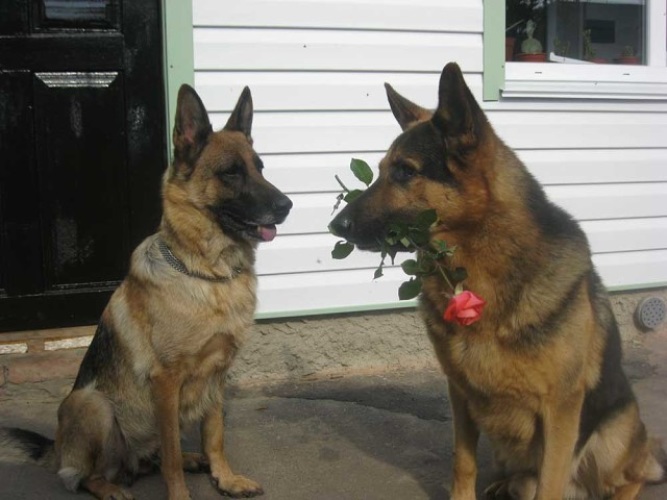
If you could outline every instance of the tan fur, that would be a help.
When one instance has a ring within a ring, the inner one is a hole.
[[[439,272],[423,278],[420,310],[438,359],[448,379],[450,400],[454,417],[454,464],[452,499],[474,500],[477,471],[475,453],[480,432],[488,435],[503,478],[486,490],[492,496],[532,500],[572,498],[634,498],[644,482],[662,479],[664,472],[654,456],[635,402],[620,365],[620,339],[608,301],[595,273],[585,235],[569,216],[551,204],[519,159],[496,135],[464,83],[459,67],[451,63],[442,72],[437,110],[430,114],[387,87],[392,110],[403,130],[380,163],[380,176],[368,191],[347,206],[331,223],[332,230],[363,248],[375,249],[383,230],[395,220],[408,221],[425,209],[435,209],[439,222],[432,232],[432,240],[443,240],[456,249],[452,257],[440,263],[450,270],[464,266],[468,275],[464,286],[487,301],[480,321],[466,327],[445,321],[443,315],[453,292]],[[584,421],[593,433],[576,449]],[[608,392],[603,385],[614,385]]]
[[[111,298],[102,315],[98,331],[82,363],[74,388],[59,408],[55,448],[59,474],[70,490],[82,487],[99,498],[131,499],[131,494],[117,485],[160,465],[170,500],[190,499],[183,472],[209,471],[214,484],[222,494],[247,497],[263,493],[259,484],[233,472],[225,459],[222,408],[225,376],[251,325],[255,311],[257,281],[254,269],[256,241],[284,219],[291,206],[291,201],[265,180],[249,134],[252,120],[252,100],[246,87],[226,127],[218,132],[212,132],[205,109],[195,92],[186,85],[180,90],[174,139],[176,160],[163,178],[163,216],[159,231],[146,239],[133,251],[129,273]],[[200,422],[203,454],[181,452],[180,427]],[[178,270],[160,248],[161,240],[187,270]]]

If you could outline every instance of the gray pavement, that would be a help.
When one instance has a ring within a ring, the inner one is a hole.
[[[446,382],[439,373],[427,371],[368,376],[357,376],[315,381],[303,381],[245,389],[230,388],[226,407],[228,456],[235,470],[260,482],[266,491],[265,500],[414,499],[447,499],[451,475],[451,416],[446,397]],[[658,437],[667,437],[667,334],[653,335],[644,342],[626,348],[626,368],[633,381],[649,431]],[[35,466],[0,464],[0,499],[68,499],[78,497],[66,492],[57,477]],[[53,436],[58,402],[50,398],[36,399],[33,394],[30,399],[17,397],[0,403],[0,422],[4,425],[18,425]],[[138,500],[165,498],[166,490],[158,473],[138,480],[130,489]],[[194,499],[219,499],[205,475],[187,475],[187,481]],[[479,494],[492,478],[490,453],[487,442],[482,441],[478,452],[480,468]],[[646,487],[640,498],[647,500],[667,499],[667,484]],[[184,437],[184,450],[197,450],[198,436],[193,432]]]

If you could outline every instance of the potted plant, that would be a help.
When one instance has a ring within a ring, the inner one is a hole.
[[[600,63],[602,64],[607,63],[607,60],[596,56],[596,50],[593,48],[591,40],[591,29],[583,30],[584,59],[585,60],[595,63]]]
[[[521,53],[519,53],[517,57],[519,61],[526,62],[542,62],[546,61],[546,55],[543,50],[541,42],[533,37],[533,34],[537,25],[533,20],[528,20],[526,24],[525,30],[527,37],[521,44]]]
[[[615,60],[619,64],[632,65],[636,65],[641,64],[640,58],[635,54],[634,46],[628,45],[623,48],[620,57]]]
[[[538,30],[537,39],[533,36],[536,27],[543,25],[545,5],[552,0],[505,0],[506,12],[506,60],[537,61],[542,61],[546,60],[546,54],[540,55],[543,51],[542,46],[542,33]],[[531,33],[528,37],[534,41],[529,42],[529,48],[525,48],[523,43],[519,46],[518,39],[524,38],[529,22],[532,22]],[[539,47],[533,43],[537,42]]]

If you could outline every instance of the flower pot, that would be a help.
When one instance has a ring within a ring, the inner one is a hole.
[[[636,56],[622,56],[616,59],[617,64],[630,65],[637,65],[641,64],[640,58]]]
[[[506,61],[512,61],[513,59],[514,54],[514,50],[516,39],[515,37],[506,37],[505,50],[505,55]]]
[[[605,58],[597,57],[593,58],[587,60],[590,62],[600,64],[607,64],[608,62],[609,61]]]
[[[541,53],[531,54],[525,53],[521,53],[517,55],[517,60],[523,62],[546,62],[546,53]]]

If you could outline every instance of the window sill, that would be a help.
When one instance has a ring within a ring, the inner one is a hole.
[[[505,84],[502,93],[503,98],[572,99],[619,99],[642,100],[667,100],[667,67],[634,66],[607,64],[568,64],[546,63],[523,63],[507,62],[505,70]]]

